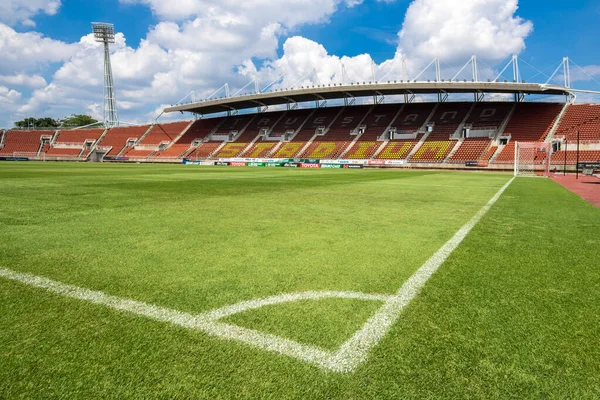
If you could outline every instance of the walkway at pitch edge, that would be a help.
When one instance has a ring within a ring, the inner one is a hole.
[[[558,183],[567,189],[598,208],[600,208],[600,177],[592,176],[579,175],[579,179],[577,179],[575,174],[570,174],[564,175],[556,174],[551,176],[552,180]]]

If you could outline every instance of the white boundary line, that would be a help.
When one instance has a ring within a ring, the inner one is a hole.
[[[390,328],[398,319],[402,311],[416,296],[429,279],[460,244],[472,229],[497,201],[514,180],[513,177],[508,183],[504,185],[488,203],[427,261],[403,284],[394,297],[386,302],[376,314],[371,317],[363,327],[352,338],[342,345],[336,354],[334,364],[338,366],[342,372],[351,371],[367,359],[368,353],[386,334]]]
[[[230,340],[236,340],[261,349],[282,354],[302,360],[336,372],[350,372],[367,360],[369,352],[384,338],[388,331],[400,316],[403,310],[416,296],[429,279],[464,239],[472,229],[490,209],[514,180],[513,177],[488,203],[406,281],[395,295],[386,295],[328,291],[285,294],[242,302],[197,315],[190,314],[137,301],[109,295],[99,291],[95,291],[0,267],[0,277],[18,282],[63,296],[85,301],[182,327],[202,331],[210,335]],[[325,299],[328,298],[355,299],[369,301],[379,301],[385,304],[346,342],[336,351],[330,351],[250,329],[219,322],[223,318],[249,310],[257,309],[266,306],[290,302]]]

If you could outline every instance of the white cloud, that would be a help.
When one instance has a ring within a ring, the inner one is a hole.
[[[27,75],[22,73],[15,75],[0,75],[0,83],[13,86],[34,88],[38,88],[46,86],[47,84],[46,80],[42,76],[38,75]]]
[[[396,51],[387,61],[375,66],[369,53],[351,57],[330,54],[320,43],[298,36],[289,37],[284,43],[282,57],[276,57],[280,40],[300,25],[325,21],[341,6],[355,6],[364,0],[293,0],[286,2],[267,0],[240,3],[235,0],[183,0],[173,6],[171,0],[120,0],[125,3],[143,3],[149,5],[162,22],[151,28],[144,39],[134,46],[128,45],[123,34],[116,34],[116,42],[112,47],[112,58],[121,118],[128,121],[150,120],[166,104],[174,103],[194,89],[197,97],[206,97],[226,81],[234,91],[256,76],[264,86],[284,73],[284,80],[274,87],[285,87],[340,83],[342,79],[342,63],[345,67],[345,81],[371,81],[373,67],[378,79],[390,72],[385,79],[401,79],[401,59],[406,58],[408,74],[413,76],[436,55],[452,69],[457,69],[473,54],[492,64],[524,49],[525,40],[532,30],[532,23],[516,16],[518,0],[414,0],[406,12]],[[7,48],[8,56],[18,66],[2,71],[12,63],[0,61],[0,75],[15,76],[33,65],[57,61],[64,61],[47,86],[39,88],[20,105],[20,112],[60,117],[67,113],[91,111],[96,115],[100,114],[102,94],[102,48],[90,35],[84,36],[78,43],[68,44],[46,38],[36,33],[21,34],[0,24],[0,52]],[[26,62],[19,63],[20,57],[28,57]],[[8,40],[2,40],[3,31]]]
[[[66,61],[74,54],[75,46],[48,38],[41,34],[36,32],[19,33],[5,24],[0,23],[0,75],[12,75],[17,72],[26,71],[34,71],[44,67],[49,63]]]
[[[22,25],[31,27],[36,25],[35,23],[31,18],[36,15],[41,13],[49,15],[55,15],[58,11],[61,5],[61,0],[2,0],[0,3],[0,22],[6,23],[10,25],[13,25],[20,22]]]
[[[236,0],[180,0],[174,8],[172,0],[121,0],[122,3],[138,3],[147,4],[157,16],[165,20],[178,21],[197,17],[203,20],[237,23],[249,23],[254,26],[265,26],[272,22],[278,22],[287,27],[293,27],[307,23],[322,21],[335,12],[339,5],[345,5],[351,7],[360,4],[364,0],[289,0],[285,1],[265,0],[242,1]]]
[[[414,0],[408,8],[399,37],[398,47],[394,57],[375,67],[376,79],[404,79],[413,77],[435,57],[439,57],[445,65],[444,78],[451,78],[474,53],[481,61],[494,64],[524,50],[525,40],[533,28],[533,24],[515,15],[518,8],[518,0]],[[316,43],[303,38],[290,38],[285,42],[283,58],[269,62],[258,71],[247,60],[240,69],[241,74],[274,77],[284,74],[294,80],[315,67],[319,72],[320,83],[341,82],[341,71],[340,62],[344,63],[351,81],[372,81],[371,60],[369,54],[352,58],[329,56],[324,48]],[[480,65],[480,76],[484,78],[493,77],[494,71],[490,68]],[[402,59],[404,59],[407,76],[403,76]],[[279,87],[291,84],[287,79]]]
[[[15,90],[9,89],[3,86],[0,86],[0,104],[2,104],[6,107],[6,104],[13,104],[17,102],[21,99],[21,93]]]
[[[525,39],[532,31],[533,25],[530,21],[526,21],[515,15],[518,8],[518,0],[415,0],[408,8],[402,29],[399,34],[399,50],[403,52],[407,58],[414,60],[430,60],[435,57],[439,57],[446,62],[453,63],[463,61],[474,54],[481,58],[492,61],[502,60],[512,54],[520,53],[525,47]]]
[[[352,82],[366,79],[370,81],[372,60],[371,56],[367,54],[360,55],[353,57],[341,57],[330,55],[322,45],[318,43],[303,37],[296,36],[287,39],[283,46],[284,51],[281,58],[267,62],[259,71],[250,59],[244,61],[237,72],[252,79],[258,77],[260,81],[265,82],[272,81],[284,73],[284,79],[274,87],[286,88],[324,84],[341,83],[343,79],[348,82]],[[346,74],[342,74],[342,63],[346,70]]]

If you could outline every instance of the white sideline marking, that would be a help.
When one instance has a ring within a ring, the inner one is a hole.
[[[514,180],[513,177],[488,203],[406,281],[395,295],[368,294],[353,292],[343,292],[327,291],[284,294],[242,302],[197,315],[190,314],[129,299],[108,295],[100,291],[95,291],[0,267],[0,277],[45,290],[66,297],[82,300],[186,328],[199,330],[211,335],[230,340],[236,340],[258,348],[282,354],[302,360],[336,372],[350,372],[366,360],[371,349],[379,343],[399,317],[402,311],[420,291],[429,279],[495,203]],[[385,304],[346,342],[336,351],[331,351],[250,329],[219,322],[219,320],[238,313],[266,306],[290,302],[325,299],[328,298],[355,299],[369,301],[380,301]]]

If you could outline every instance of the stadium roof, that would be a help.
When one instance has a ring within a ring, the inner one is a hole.
[[[414,82],[365,83],[345,85],[340,84],[322,85],[292,89],[277,90],[273,91],[212,99],[167,107],[163,112],[191,112],[199,114],[210,114],[228,111],[315,101],[331,100],[349,98],[381,96],[431,94],[477,94],[490,93],[513,94],[546,95],[559,95],[566,96],[571,95],[573,91],[565,86],[534,83],[498,82],[476,82],[470,81],[462,82],[452,81]]]

